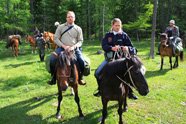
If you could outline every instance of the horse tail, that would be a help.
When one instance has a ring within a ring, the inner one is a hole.
[[[180,53],[180,59],[182,62],[184,58],[184,54],[182,50]]]

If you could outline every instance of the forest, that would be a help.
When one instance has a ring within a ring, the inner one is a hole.
[[[123,30],[127,32],[131,37],[136,38],[149,38],[152,30],[152,21],[154,0],[107,0],[109,1],[103,0],[0,0],[0,13],[1,17],[0,20],[0,38],[2,39],[6,38],[9,34],[19,34],[23,35],[28,34],[32,34],[36,26],[41,32],[45,31],[49,31],[54,33],[56,28],[53,24],[57,21],[61,23],[66,23],[66,11],[70,10],[74,11],[76,15],[76,24],[83,28],[84,38],[89,40],[94,39],[101,39],[105,33],[109,31],[111,23],[111,21],[115,16],[121,19],[123,23]],[[173,19],[176,21],[176,25],[180,27],[180,31],[182,32],[186,31],[186,23],[185,19],[186,11],[186,0],[159,0],[157,9],[156,34],[164,31],[168,24],[169,20]]]

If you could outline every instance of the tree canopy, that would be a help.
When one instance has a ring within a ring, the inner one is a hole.
[[[117,0],[113,1],[93,0],[29,0],[1,0],[0,9],[0,16],[1,14],[0,23],[0,29],[2,38],[7,35],[12,34],[20,33],[21,34],[32,33],[36,26],[42,31],[50,31],[54,33],[57,28],[53,25],[57,21],[61,23],[66,22],[66,11],[70,10],[74,11],[76,15],[76,24],[82,27],[85,39],[101,39],[105,33],[110,30],[111,21],[114,17],[118,17],[122,20],[123,24],[123,29],[128,31],[132,38],[137,34],[132,32],[140,31],[141,35],[144,32],[149,31],[149,38],[152,24],[153,0]],[[162,0],[158,2],[157,25],[157,31],[163,32],[165,28],[168,24],[169,20],[174,19],[176,20],[176,25],[178,25],[182,31],[186,30],[186,24],[185,20],[186,10],[186,0],[176,0],[178,1],[170,0]]]

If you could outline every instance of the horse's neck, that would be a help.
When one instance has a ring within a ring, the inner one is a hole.
[[[108,75],[112,76],[116,74],[120,74],[121,72],[121,74],[125,73],[125,72],[127,69],[126,64],[126,60],[124,61],[125,60],[121,61],[116,61],[118,60],[111,62],[106,65],[104,69],[104,73],[107,75]]]

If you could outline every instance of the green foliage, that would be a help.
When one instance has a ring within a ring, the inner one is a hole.
[[[28,29],[28,21],[30,18],[29,1],[25,0],[11,0],[7,1],[2,1],[0,5],[0,14],[4,16],[1,16],[1,21],[0,21],[2,25],[1,24],[1,28],[5,30],[10,31],[13,33],[19,32],[26,33]]]
[[[135,33],[138,32],[138,36],[149,37],[149,35],[152,19],[151,19],[153,8],[152,0],[117,0],[113,1],[109,0],[57,0],[20,0],[1,0],[0,9],[0,16],[1,14],[0,23],[0,29],[1,35],[0,37],[14,33],[21,33],[21,34],[33,32],[36,26],[42,31],[49,31],[54,33],[57,28],[53,25],[57,21],[61,23],[66,22],[66,11],[70,10],[74,11],[76,15],[76,24],[82,27],[85,39],[93,39],[91,38],[100,39],[103,37],[104,33],[110,30],[111,21],[115,16],[121,19],[124,25],[124,29],[126,29],[130,36],[134,36]],[[182,31],[186,30],[186,23],[185,19],[186,11],[186,0],[179,0],[175,1],[171,0],[159,0],[157,18],[157,31],[163,32],[167,26],[170,19],[175,19],[176,23]]]
[[[145,5],[144,8],[146,11],[144,13],[140,13],[139,16],[137,20],[133,22],[129,22],[129,23],[124,25],[124,28],[128,30],[137,30],[146,29],[150,27],[151,27],[151,22],[150,22],[152,14],[153,14],[153,4],[149,3]]]

